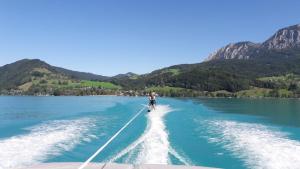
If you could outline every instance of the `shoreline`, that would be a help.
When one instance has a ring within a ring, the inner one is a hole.
[[[167,98],[189,98],[193,99],[194,98],[201,98],[208,99],[206,98],[213,99],[222,99],[220,98],[229,99],[300,99],[300,97],[254,97],[256,96],[248,97],[222,97],[200,96],[164,96],[160,96],[158,97]],[[54,95],[1,95],[0,93],[0,98],[1,96],[8,97],[15,97],[13,96],[22,97],[103,97],[107,96],[122,97],[147,97],[147,95],[138,95],[134,96],[130,95],[58,95],[60,96]]]

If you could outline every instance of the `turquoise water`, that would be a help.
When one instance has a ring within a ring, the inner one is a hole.
[[[137,164],[146,163],[196,165],[224,168],[300,168],[300,100],[294,99],[188,99],[158,98],[159,105],[155,111],[147,113],[146,110],[100,153],[93,161],[98,162],[112,162]],[[113,96],[87,97],[8,97],[2,96],[0,100],[0,168],[13,168],[45,162],[81,162],[86,160],[131,118],[143,107],[147,100],[141,97],[117,97]]]

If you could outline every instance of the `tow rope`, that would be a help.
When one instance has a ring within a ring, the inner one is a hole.
[[[137,112],[124,126],[118,131],[103,145],[91,156],[77,169],[84,169],[88,164],[89,163],[106,147],[107,146],[124,130],[127,126],[141,114],[146,107],[145,105],[144,107]]]

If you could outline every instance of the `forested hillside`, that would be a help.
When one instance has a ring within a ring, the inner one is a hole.
[[[108,77],[88,73],[73,71],[62,68],[52,66],[48,64],[43,61],[36,59],[31,60],[29,59],[24,59],[11,64],[0,67],[0,90],[2,94],[15,95],[23,94],[30,95],[92,95],[111,94],[115,94],[115,91],[121,89],[121,86],[116,85],[104,80],[108,79]]]
[[[263,77],[286,76],[284,75],[291,74],[300,75],[300,49],[292,49],[294,50],[278,51],[267,51],[256,58],[245,60],[234,59],[232,60],[216,60],[208,62],[204,62],[199,64],[185,65],[178,65],[153,72],[149,74],[140,76],[136,79],[117,79],[113,81],[129,89],[143,89],[148,87],[159,86],[164,87],[162,86],[176,87],[190,89],[197,91],[206,91],[211,92],[223,90],[230,92],[237,92],[243,90],[248,90],[254,87],[274,89],[276,88],[273,82],[260,81],[259,79]],[[298,83],[297,90],[300,86]]]

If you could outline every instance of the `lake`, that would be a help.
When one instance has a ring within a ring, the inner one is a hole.
[[[110,162],[139,164],[143,163],[150,164],[168,164],[197,165],[232,169],[237,168],[268,168],[272,169],[293,168],[300,168],[300,99],[246,99],[204,98],[158,98],[158,105],[155,111],[149,112],[145,110],[92,161],[97,162]],[[96,96],[78,97],[28,97],[0,96],[0,169],[13,168],[46,162],[82,162],[86,160],[140,110],[144,108],[143,104],[147,104],[147,98],[141,97]]]

